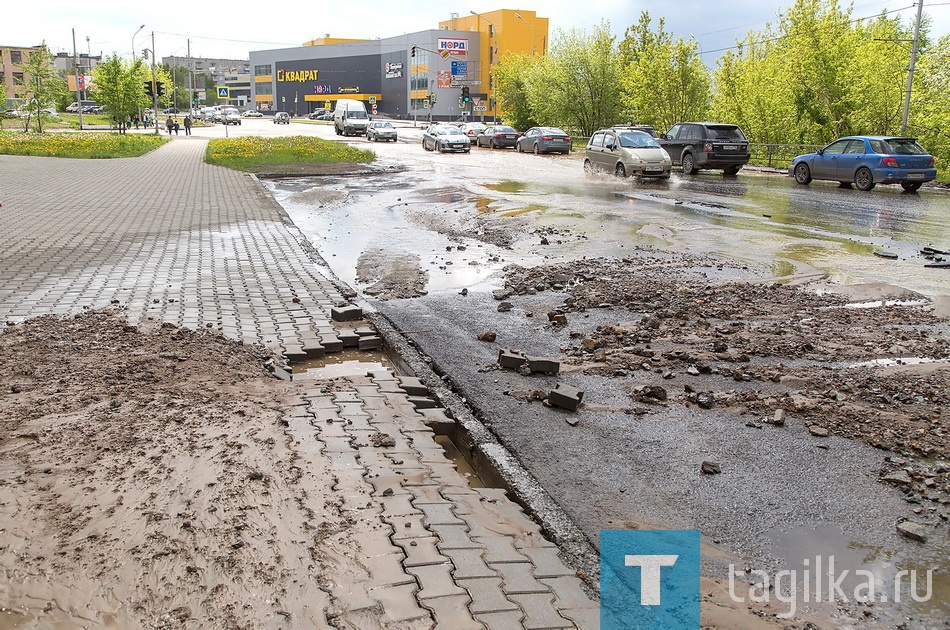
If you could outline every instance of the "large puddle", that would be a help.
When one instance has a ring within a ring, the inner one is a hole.
[[[773,531],[770,537],[775,565],[767,570],[756,569],[747,574],[747,580],[760,583],[770,582],[773,598],[779,601],[779,610],[799,609],[833,614],[839,606],[858,618],[866,614],[880,621],[897,626],[913,618],[910,628],[930,628],[945,627],[950,613],[950,575],[946,570],[947,559],[950,555],[950,543],[945,532],[936,532],[927,543],[918,545],[912,553],[898,551],[882,546],[870,546],[848,539],[839,527],[824,525],[820,527]]]

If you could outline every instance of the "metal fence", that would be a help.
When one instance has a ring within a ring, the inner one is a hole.
[[[775,168],[787,168],[795,156],[814,152],[824,145],[792,144],[772,144],[750,143],[750,151],[751,155],[750,164]]]

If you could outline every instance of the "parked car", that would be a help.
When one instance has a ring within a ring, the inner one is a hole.
[[[428,127],[423,134],[422,145],[425,150],[436,150],[441,152],[450,151],[461,151],[467,153],[471,151],[471,144],[467,136],[454,126],[433,124]]]
[[[750,160],[749,144],[741,129],[737,125],[707,122],[698,123],[680,123],[673,126],[667,133],[660,136],[659,143],[669,154],[674,165],[681,165],[684,173],[694,174],[703,169],[722,169],[725,175],[734,175]]]
[[[180,113],[180,112],[179,108],[175,107],[168,107],[163,110],[163,114],[176,114]]]
[[[615,125],[611,127],[614,129],[625,129],[641,131],[645,132],[655,138],[659,138],[659,137],[655,130],[651,125],[645,124],[631,124],[624,125]]]
[[[644,131],[629,129],[611,129],[597,130],[591,137],[586,147],[584,165],[585,171],[600,170],[611,172],[620,177],[631,175],[639,177],[652,177],[669,180],[672,163],[669,153],[659,144],[657,140]]]
[[[320,109],[309,114],[308,118],[312,120],[333,120],[333,112],[328,110]]]
[[[397,138],[397,133],[396,129],[390,122],[384,121],[372,121],[367,125],[366,136],[367,140],[374,141],[384,140],[396,142]]]
[[[264,116],[259,110],[249,109],[242,113],[242,117],[251,117],[260,118]]]
[[[220,113],[220,121],[226,125],[241,125],[242,123],[240,113],[238,109],[234,107],[227,108],[223,108]]]
[[[475,144],[478,135],[488,127],[484,123],[473,122],[471,123],[462,123],[458,128],[469,137],[471,144]]]
[[[515,145],[518,152],[531,151],[536,154],[555,152],[567,154],[572,150],[572,138],[562,130],[554,127],[533,127],[518,138]]]
[[[936,179],[935,159],[913,138],[884,136],[849,136],[837,140],[814,153],[795,157],[790,165],[789,173],[799,184],[808,185],[813,179],[839,181],[843,185],[854,184],[859,190],[868,191],[874,188],[876,184],[900,184],[906,192],[917,191],[923,183]]]
[[[290,124],[290,117],[289,113],[280,111],[275,113],[273,120],[274,124]]]
[[[489,147],[493,149],[498,148],[515,147],[518,137],[518,132],[510,126],[489,126],[476,137],[476,145],[480,147]]]

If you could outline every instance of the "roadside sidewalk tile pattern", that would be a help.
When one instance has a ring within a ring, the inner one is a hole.
[[[322,381],[313,381],[302,395],[313,419],[292,426],[307,426],[292,433],[295,440],[311,439],[313,448],[302,449],[328,461],[310,463],[312,467],[333,469],[335,493],[343,497],[340,510],[359,515],[350,534],[358,550],[341,544],[332,561],[338,573],[348,579],[330,587],[329,618],[343,627],[365,628],[388,627],[399,621],[413,628],[598,628],[599,609],[581,588],[580,580],[559,560],[556,547],[541,536],[537,525],[498,489],[472,487],[443,454],[436,461],[434,432],[424,424],[425,416],[405,404],[405,393],[385,388],[392,375],[378,370],[369,376],[335,381],[331,389]],[[388,447],[369,446],[380,433],[392,438]],[[406,590],[393,590],[412,586],[412,601],[405,601]]]
[[[126,306],[131,320],[149,317],[191,328],[210,328],[246,342],[262,342],[291,356],[337,340],[329,309],[345,300],[302,246],[305,239],[261,185],[251,176],[202,163],[206,142],[191,138],[172,142],[140,159],[76,160],[0,156],[0,321],[16,322],[42,315],[64,315],[115,304]],[[536,526],[500,489],[472,488],[447,458],[393,374],[381,369],[363,378],[337,379],[331,393],[318,382],[301,381],[301,400],[286,411],[287,426],[313,470],[331,475],[333,501],[349,526],[324,541],[327,582],[320,585],[321,597],[330,597],[319,625],[346,628],[488,628],[597,628],[599,609]],[[391,446],[374,446],[380,433],[392,437]]]
[[[142,158],[93,160],[0,156],[0,321],[18,321],[39,315],[76,313],[85,307],[126,306],[131,320],[148,316],[192,329],[211,328],[247,342],[261,342],[286,354],[303,354],[303,340],[316,338],[316,329],[333,330],[329,308],[345,301],[301,245],[305,239],[255,177],[204,163],[205,141],[172,141]]]

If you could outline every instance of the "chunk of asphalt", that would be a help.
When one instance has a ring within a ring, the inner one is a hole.
[[[583,398],[584,392],[579,389],[564,383],[558,383],[555,388],[548,394],[548,400],[550,404],[570,411],[576,411],[578,408]]]

